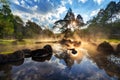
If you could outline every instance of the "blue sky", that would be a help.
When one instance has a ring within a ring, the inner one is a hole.
[[[73,13],[74,11],[75,16],[79,14],[83,17],[84,21],[85,22],[92,18],[92,17],[96,15],[101,8],[105,8],[110,1],[114,1],[118,2],[120,0],[9,0],[10,2],[10,6],[14,15],[16,15],[20,16],[23,20],[25,23],[28,19],[29,20],[33,21],[40,25],[48,26],[52,26],[56,20],[63,19],[69,8],[72,8]]]

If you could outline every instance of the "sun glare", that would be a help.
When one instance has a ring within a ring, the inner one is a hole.
[[[76,26],[76,22],[74,20],[72,23],[73,26]]]

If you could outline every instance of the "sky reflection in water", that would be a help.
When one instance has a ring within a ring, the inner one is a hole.
[[[101,64],[98,66],[97,60],[96,63],[94,58],[94,60],[85,55],[81,58],[76,60],[74,59],[70,59],[70,58],[66,60],[61,58],[55,57],[57,56],[52,55],[52,56],[47,57],[37,61],[33,60],[30,58],[25,58],[25,60],[19,63],[15,64],[8,64],[0,66],[0,80],[32,80],[118,80],[119,75],[117,76],[111,76],[106,73],[106,71],[111,72],[108,70],[106,70],[102,67],[105,65]],[[120,70],[120,67],[118,67],[116,68]]]

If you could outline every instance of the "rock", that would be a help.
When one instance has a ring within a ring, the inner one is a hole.
[[[37,58],[45,57],[51,55],[52,55],[52,53],[53,51],[51,46],[49,45],[45,45],[42,49],[38,49],[31,51],[32,57]]]
[[[14,54],[9,54],[8,57],[8,61],[10,62],[19,61],[24,59],[24,55],[23,51],[19,50],[13,53]]]
[[[0,64],[3,64],[7,62],[8,60],[7,61],[8,56],[3,54],[0,54]]]
[[[77,54],[77,51],[74,49],[68,49],[73,52],[70,53],[74,54]]]
[[[120,54],[120,43],[119,43],[116,48],[116,53],[119,54]]]
[[[10,62],[19,61],[24,59],[24,55],[23,51],[17,51],[11,54],[0,54],[0,64],[4,64]]]
[[[73,43],[75,47],[79,47],[81,44],[81,42],[79,41],[74,41]]]
[[[21,60],[12,62],[9,62],[9,64],[15,66],[19,66],[23,64],[24,63],[24,59]]]
[[[63,39],[59,42],[63,45],[63,44],[69,47],[71,44],[75,47],[80,47],[81,43],[80,41],[73,41],[69,39]]]
[[[63,39],[59,42],[62,44],[66,44],[64,45],[70,46],[67,44],[72,44],[72,41],[69,39]]]
[[[32,57],[32,60],[39,62],[43,62],[47,60],[50,60],[52,56],[52,54],[50,54],[50,55],[42,57],[37,56],[39,57]]]
[[[109,54],[114,53],[114,50],[113,47],[110,45],[111,44],[105,41],[104,42],[98,45],[97,50],[98,51],[102,53],[106,53]]]
[[[22,50],[26,58],[29,57],[31,57],[31,50],[29,49],[24,49]]]
[[[49,45],[45,45],[44,48],[48,54],[49,53],[52,54],[53,50],[51,46]]]

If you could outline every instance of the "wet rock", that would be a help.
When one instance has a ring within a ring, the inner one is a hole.
[[[75,41],[73,42],[75,47],[79,47],[81,44],[81,42],[79,41]]]
[[[71,45],[73,45],[75,47],[79,47],[81,45],[81,41],[75,41],[68,39],[63,39],[59,42],[63,45],[63,44],[69,47]]]
[[[119,43],[116,48],[116,53],[119,54],[120,54],[120,43]]]
[[[24,59],[21,60],[12,62],[9,62],[9,64],[15,66],[19,66],[23,64],[24,63]]]
[[[49,45],[45,45],[42,49],[38,49],[31,51],[32,57],[33,58],[38,58],[45,57],[51,55],[52,55],[52,53],[53,51],[51,46]]]
[[[8,56],[3,54],[0,54],[0,64],[3,64],[7,62],[8,60],[7,61]]]
[[[52,55],[53,54],[42,57],[37,56],[39,57],[32,57],[32,60],[39,62],[43,62],[47,60],[50,60],[52,56]]]
[[[70,44],[68,43],[72,44],[72,41],[69,39],[63,39],[59,42],[62,44],[66,44],[64,45],[69,46],[68,44]]]
[[[24,59],[24,55],[23,51],[17,51],[11,54],[0,54],[0,64],[4,64],[10,62],[19,61]]]
[[[24,49],[22,50],[26,58],[29,57],[31,57],[31,50],[29,49]]]
[[[52,54],[53,50],[51,46],[49,45],[45,45],[44,48],[48,54],[49,53]]]
[[[73,52],[70,53],[74,54],[77,54],[77,51],[74,49],[68,49]]]
[[[113,48],[110,43],[109,43],[105,41],[104,42],[98,45],[97,50],[98,51],[102,53],[107,53],[108,54],[115,53]]]
[[[14,54],[9,54],[8,57],[8,61],[10,62],[14,61],[12,62],[22,60],[24,59],[24,55],[23,51],[19,50],[13,53]]]

